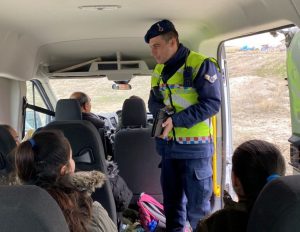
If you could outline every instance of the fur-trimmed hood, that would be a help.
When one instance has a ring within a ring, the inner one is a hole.
[[[97,188],[101,188],[104,183],[107,179],[105,174],[99,171],[79,171],[81,172],[76,172],[72,174],[66,175],[61,178],[57,186],[61,185],[67,187],[67,186],[75,189],[79,191],[86,192],[91,195],[95,190]],[[0,175],[0,185],[17,185],[21,184],[17,177],[13,176],[5,175]]]
[[[66,178],[68,178],[69,183],[76,189],[80,191],[84,191],[90,194],[94,192],[96,188],[98,188],[102,187],[102,186],[106,180],[106,175],[99,171],[79,171],[81,172],[76,172],[73,174],[66,176]]]

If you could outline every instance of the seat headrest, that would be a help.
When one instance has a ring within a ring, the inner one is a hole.
[[[99,162],[99,157],[101,156],[95,154],[105,153],[99,150],[102,145],[103,147],[99,133],[94,125],[90,122],[86,120],[69,120],[67,121],[54,121],[45,126],[44,129],[57,129],[63,131],[64,135],[69,141],[72,148],[73,158],[76,163],[76,168],[81,168],[79,162],[85,165],[97,165]]]
[[[82,115],[80,105],[78,100],[74,99],[59,99],[56,105],[55,118],[56,121],[75,120],[80,120],[82,119]]]
[[[31,185],[22,185],[18,186],[0,186],[0,217],[1,231],[41,231],[54,232],[58,231],[63,232],[68,232],[69,230],[66,220],[60,208],[54,199],[50,195],[50,194],[43,189],[39,187]]]
[[[7,155],[16,147],[16,143],[14,139],[8,130],[2,125],[0,125],[0,170],[6,168],[7,168]]]
[[[143,100],[144,99],[136,98],[132,98],[130,99],[126,99],[123,104],[122,113],[122,126],[125,127],[137,128],[138,127],[146,127],[147,123],[147,116],[145,104]]]
[[[247,232],[255,232],[260,231],[273,232],[294,231],[298,231],[300,227],[300,175],[296,175],[292,176],[287,176],[278,178],[272,181],[265,186],[259,195],[255,203],[251,212],[248,224],[248,228]]]

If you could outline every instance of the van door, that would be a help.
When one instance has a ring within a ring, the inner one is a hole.
[[[232,187],[231,180],[231,170],[232,164],[231,162],[233,150],[232,145],[232,128],[231,117],[230,96],[230,92],[229,85],[226,53],[225,46],[224,42],[219,46],[218,53],[218,59],[221,71],[222,77],[222,85],[221,90],[222,96],[221,119],[221,125],[218,124],[218,128],[222,128],[222,151],[221,160],[218,160],[219,165],[218,166],[221,171],[223,172],[219,173],[221,176],[222,189],[226,190],[231,196],[235,196],[235,193]],[[223,190],[221,193],[223,197]],[[223,207],[223,204],[220,206]],[[220,166],[221,163],[221,168]]]
[[[290,149],[290,153],[291,163],[293,167],[294,174],[300,174],[300,61],[300,31],[294,32],[290,30],[289,35],[292,39],[287,49],[287,66],[288,82],[289,90],[291,115],[292,131],[292,135],[289,141],[291,144]],[[290,41],[285,41],[288,43]]]

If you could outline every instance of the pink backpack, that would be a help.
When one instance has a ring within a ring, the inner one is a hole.
[[[137,204],[139,207],[139,215],[141,223],[141,224],[145,230],[151,232],[155,231],[156,228],[166,228],[166,218],[165,218],[163,205],[161,204],[151,196],[145,193],[141,193],[139,200],[138,199]]]

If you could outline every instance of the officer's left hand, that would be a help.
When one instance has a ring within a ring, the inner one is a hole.
[[[172,130],[173,126],[172,118],[170,117],[168,117],[164,123],[163,122],[162,126],[164,129],[162,135],[161,134],[162,139],[166,139],[167,138],[170,131]]]

